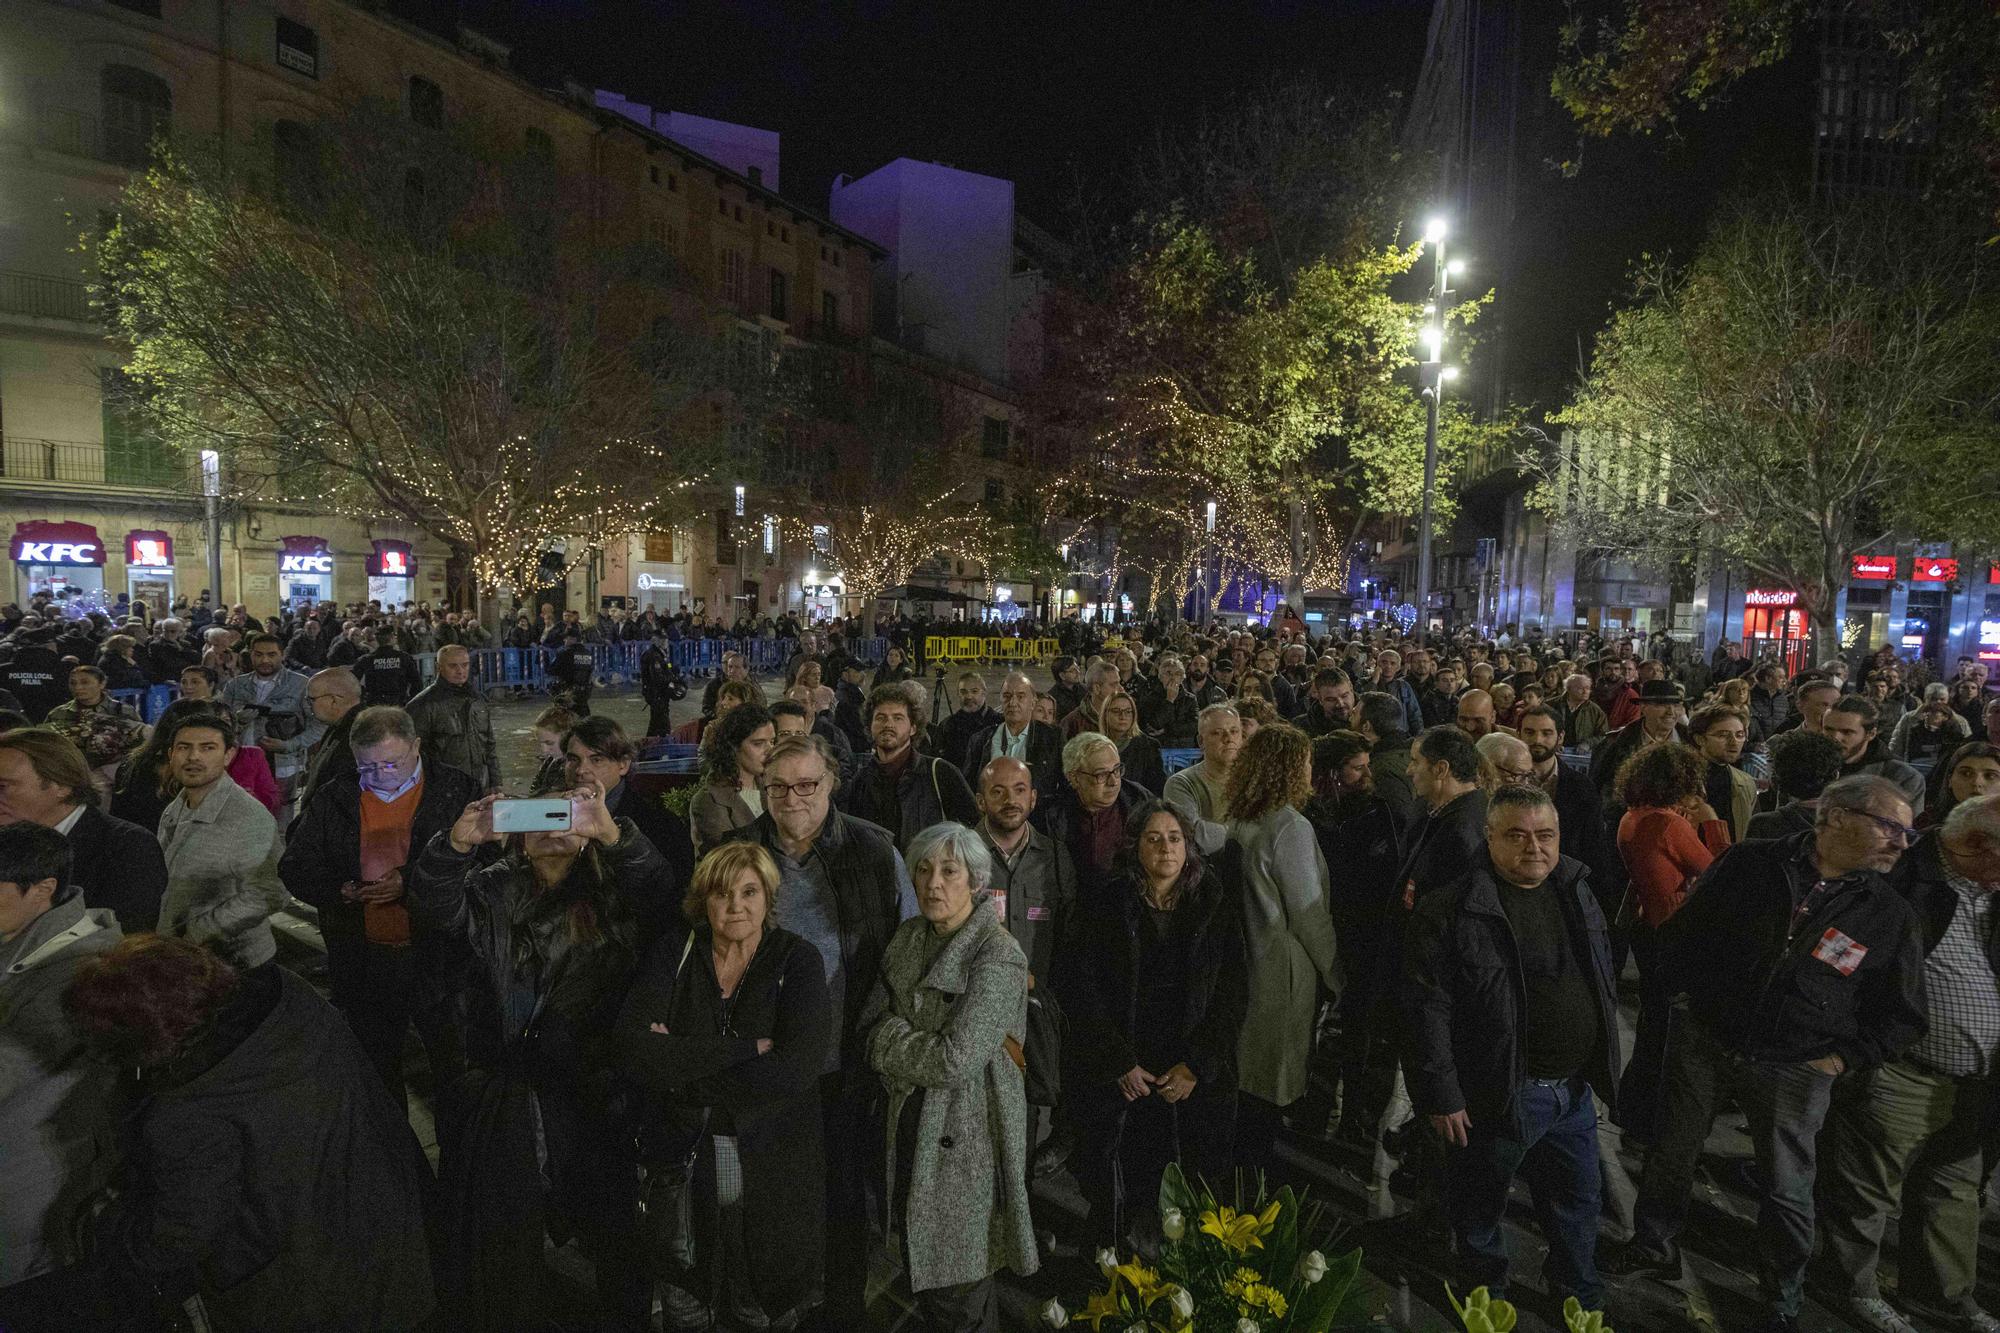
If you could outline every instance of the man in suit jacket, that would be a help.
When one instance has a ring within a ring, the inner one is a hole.
[[[68,739],[52,731],[23,729],[0,735],[0,823],[27,821],[51,828],[69,838],[72,861],[69,881],[83,891],[85,907],[110,909],[127,933],[154,929],[167,885],[166,861],[154,832],[99,811],[85,756]]]
[[[1008,674],[1002,683],[1000,721],[974,734],[959,764],[969,783],[974,783],[986,764],[996,758],[1016,758],[1029,765],[1036,792],[1045,796],[1056,792],[1061,781],[1062,734],[1055,725],[1032,720],[1037,695],[1028,676],[1018,672]]]

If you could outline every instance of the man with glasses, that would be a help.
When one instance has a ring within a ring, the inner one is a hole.
[[[357,677],[345,667],[330,667],[308,678],[304,699],[311,716],[304,730],[285,743],[296,753],[302,766],[303,778],[299,788],[297,810],[303,811],[321,786],[330,781],[352,781],[356,772],[349,738],[353,722],[361,707],[361,688]]]
[[[1068,847],[1083,893],[1100,892],[1111,879],[1114,855],[1124,843],[1126,816],[1136,806],[1154,798],[1138,783],[1128,781],[1115,743],[1099,731],[1083,731],[1066,743],[1063,749],[1063,766],[1068,788],[1040,806],[1037,812],[1042,827],[1049,836]],[[1089,905],[1080,901],[1080,911]]]
[[[413,1020],[439,1087],[451,1077],[457,1055],[448,1014],[435,1002],[419,1003],[435,991],[446,963],[435,940],[415,928],[403,901],[404,870],[439,831],[448,831],[466,806],[482,794],[476,777],[435,760],[426,764],[416,724],[405,710],[381,705],[360,710],[348,731],[356,772],[354,780],[322,783],[293,824],[277,870],[289,893],[317,908],[334,1000],[392,1096],[401,1104],[405,1095],[402,1064],[407,1032]]]
[[[1490,732],[1476,739],[1476,748],[1480,757],[1480,784],[1489,794],[1504,786],[1534,785],[1535,767],[1533,758],[1526,744],[1514,736],[1499,732]]]
[[[776,923],[811,942],[825,966],[832,1011],[842,1017],[822,1067],[820,1091],[827,1152],[826,1323],[835,1328],[862,1328],[869,1236],[865,1192],[876,1122],[869,1109],[876,1082],[869,1067],[860,1015],[880,976],[883,953],[899,923],[917,913],[913,886],[898,850],[883,829],[833,808],[840,781],[830,748],[820,736],[800,735],[783,737],[770,748],[760,780],[764,811],[750,824],[726,833],[721,841],[754,840],[773,855],[781,875]]]
[[[1665,974],[1681,979],[1690,1000],[1684,1038],[1670,1050],[1663,1131],[1647,1161],[1636,1211],[1634,1239],[1604,1264],[1607,1272],[1680,1279],[1677,1236],[1685,1220],[1693,1174],[1720,1096],[1730,1094],[1746,1112],[1761,1194],[1757,1230],[1766,1330],[1795,1330],[1814,1237],[1815,1147],[1837,1076],[1880,1066],[1908,1048],[1925,1031],[1923,942],[1912,906],[1885,879],[1915,835],[1910,806],[1893,782],[1863,774],[1833,782],[1821,794],[1814,829],[1789,838],[1739,843],[1714,862],[1664,932]]]

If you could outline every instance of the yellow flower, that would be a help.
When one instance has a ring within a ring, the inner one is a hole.
[[[1244,1300],[1253,1307],[1262,1307],[1274,1318],[1284,1318],[1288,1304],[1281,1292],[1272,1286],[1261,1284],[1252,1285],[1244,1294]]]
[[[1274,1201],[1260,1214],[1240,1213],[1228,1206],[1220,1206],[1217,1211],[1201,1213],[1199,1230],[1214,1237],[1230,1252],[1243,1255],[1251,1248],[1263,1248],[1262,1236],[1269,1234],[1277,1219],[1281,1204]]]
[[[1102,1320],[1108,1317],[1122,1317],[1123,1313],[1117,1296],[1115,1282],[1111,1289],[1091,1296],[1082,1310],[1075,1315],[1076,1322],[1089,1324],[1092,1329],[1099,1329]]]
[[[1114,1290],[1117,1279],[1122,1279],[1131,1286],[1142,1308],[1147,1307],[1162,1294],[1171,1290],[1173,1284],[1161,1282],[1156,1271],[1141,1265],[1136,1259],[1118,1266],[1114,1271]]]

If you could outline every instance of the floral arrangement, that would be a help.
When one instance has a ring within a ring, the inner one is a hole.
[[[1330,1327],[1358,1273],[1361,1257],[1358,1248],[1330,1258],[1307,1243],[1320,1229],[1321,1209],[1287,1187],[1268,1197],[1260,1177],[1254,1199],[1243,1201],[1240,1185],[1234,1204],[1221,1204],[1205,1186],[1190,1185],[1177,1165],[1169,1165],[1162,1178],[1159,1205],[1164,1248],[1155,1268],[1135,1258],[1121,1263],[1113,1250],[1101,1250],[1096,1259],[1108,1285],[1073,1314],[1055,1299],[1043,1306],[1043,1322],[1060,1330],[1073,1322],[1101,1333],[1322,1333]]]

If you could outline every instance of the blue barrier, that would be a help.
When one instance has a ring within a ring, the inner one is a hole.
[[[726,655],[733,652],[744,655],[753,674],[780,674],[798,649],[796,638],[720,639],[701,638],[670,641],[666,646],[671,663],[686,677],[701,677],[720,673]],[[546,688],[546,650],[545,647],[469,649],[474,678],[484,686],[539,691]],[[626,641],[591,645],[599,685],[636,684],[640,676],[640,660],[649,645],[646,641]],[[887,639],[878,637],[851,641],[849,651],[862,662],[879,665],[886,657]],[[417,654],[423,683],[428,684],[435,678],[435,653]]]
[[[1168,777],[1200,761],[1203,753],[1197,748],[1161,748],[1163,770]]]

